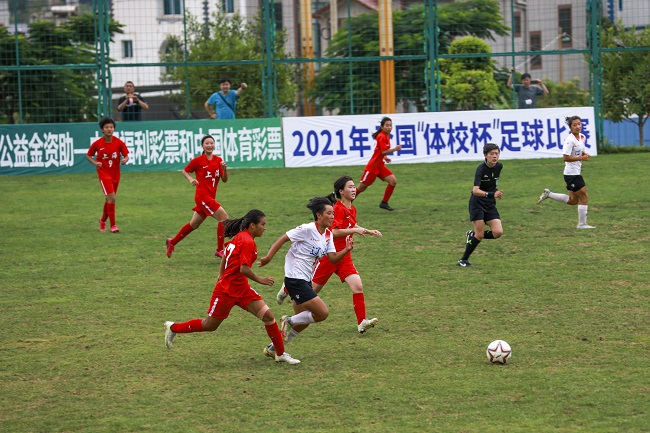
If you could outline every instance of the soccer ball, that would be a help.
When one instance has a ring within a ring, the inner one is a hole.
[[[495,340],[488,345],[486,352],[487,357],[491,363],[498,364],[505,364],[510,357],[512,353],[510,345],[506,342],[502,340]]]

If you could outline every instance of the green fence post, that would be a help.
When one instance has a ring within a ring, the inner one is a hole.
[[[600,33],[602,30],[602,4],[600,0],[587,0],[588,34],[589,53],[590,77],[590,86],[591,102],[595,112],[595,119],[596,123],[595,128],[598,142],[601,143],[604,137],[603,118],[602,81],[602,41]]]

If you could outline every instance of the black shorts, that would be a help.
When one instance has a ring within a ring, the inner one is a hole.
[[[289,293],[290,297],[294,301],[299,305],[317,297],[318,297],[317,293],[313,290],[311,281],[307,281],[300,279],[285,277],[284,280],[285,287]]]
[[[486,222],[500,218],[496,205],[496,199],[488,199],[471,195],[469,202],[469,209],[470,221],[477,221],[482,220]]]
[[[566,189],[570,191],[576,192],[586,186],[584,179],[581,175],[564,175],[564,179],[566,184]]]

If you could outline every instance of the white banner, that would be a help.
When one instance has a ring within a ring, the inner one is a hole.
[[[582,133],[587,137],[586,146],[590,155],[596,155],[595,119],[593,107],[564,107],[546,109],[504,110],[392,114],[393,128],[391,136],[391,146],[402,145],[402,150],[389,155],[393,163],[412,163],[483,159],[482,149],[485,144],[492,143],[499,145],[503,160],[561,157],[562,143],[570,132],[564,117],[577,115],[581,117],[583,126]],[[331,116],[282,118],[285,159],[285,167],[366,165],[373,151],[374,141],[371,134],[379,128],[382,115],[361,115],[357,116]]]

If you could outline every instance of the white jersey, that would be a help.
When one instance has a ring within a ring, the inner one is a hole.
[[[333,241],[333,236],[330,230],[326,229],[324,233],[319,232],[316,222],[302,224],[286,233],[292,244],[285,258],[285,276],[290,278],[301,279],[307,281],[311,281],[315,265],[321,257],[329,253],[336,252]]]
[[[579,141],[572,132],[568,136],[565,140],[563,148],[563,155],[569,155],[577,157],[582,155],[585,149],[585,143],[586,137],[581,132]],[[565,162],[564,175],[569,175],[573,176],[581,174],[581,169],[582,161],[577,161],[573,162]]]

